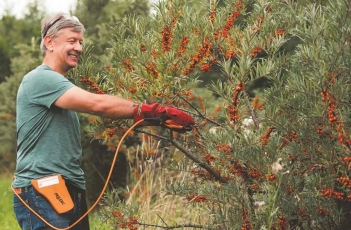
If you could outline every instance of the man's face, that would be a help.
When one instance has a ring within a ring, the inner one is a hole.
[[[67,71],[72,68],[76,67],[78,63],[79,57],[82,51],[83,36],[83,32],[77,32],[73,31],[73,28],[64,28],[59,31],[57,37],[53,41],[53,57],[57,65],[63,70]]]

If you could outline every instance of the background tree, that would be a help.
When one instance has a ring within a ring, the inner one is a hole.
[[[38,39],[30,39],[31,45],[21,44],[16,45],[16,49],[20,54],[16,57],[12,58],[11,64],[13,75],[10,77],[6,78],[4,82],[0,84],[0,138],[1,142],[0,149],[0,170],[6,173],[11,173],[13,172],[16,160],[16,151],[17,147],[16,142],[16,98],[19,85],[24,75],[39,64],[41,59],[41,54],[38,48]]]
[[[110,47],[111,39],[113,35],[113,26],[125,17],[134,16],[148,16],[150,9],[149,2],[146,0],[139,0],[125,1],[119,0],[115,1],[105,0],[98,1],[88,0],[78,0],[74,14],[84,23],[87,35],[85,39],[85,44],[93,44],[94,48],[92,54],[93,58],[105,65],[108,59],[104,58],[107,54],[106,50]]]
[[[31,45],[31,37],[40,37],[40,21],[45,14],[38,9],[38,4],[35,0],[35,2],[28,4],[29,13],[24,15],[23,18],[17,19],[15,16],[8,13],[3,16],[0,21],[0,34],[4,36],[0,37],[0,77],[0,83],[6,79],[4,78],[11,76],[12,73],[16,73],[11,71],[11,59],[22,54],[14,47],[18,44],[24,44]]]
[[[36,1],[28,5],[29,13],[24,15],[22,19],[18,19],[13,15],[7,13],[0,19],[0,34],[5,36],[0,36],[0,95],[0,140],[1,144],[0,149],[0,171],[8,173],[14,170],[16,155],[16,130],[15,126],[16,110],[16,97],[18,87],[25,73],[40,64],[40,52],[38,48],[40,43],[40,21],[44,14],[39,9]]]

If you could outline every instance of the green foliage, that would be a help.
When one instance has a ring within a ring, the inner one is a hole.
[[[19,19],[12,15],[7,14],[2,17],[0,21],[0,34],[5,36],[0,36],[0,58],[1,56],[0,65],[0,82],[4,81],[6,77],[10,77],[12,73],[10,68],[11,64],[11,59],[15,57],[20,55],[19,49],[15,49],[15,46],[19,44],[25,44],[30,45],[32,36],[34,38],[40,38],[40,21],[44,14],[40,11],[38,9],[37,1],[32,4],[28,4],[29,13],[23,16],[23,18]]]
[[[178,166],[178,170],[192,172],[193,177],[169,187],[169,192],[181,196],[210,210],[209,221],[204,228],[221,229],[347,229],[351,221],[350,210],[351,192],[349,167],[351,162],[350,157],[350,74],[351,4],[342,0],[319,3],[305,1],[302,5],[292,1],[244,1],[230,0],[223,6],[211,1],[206,13],[200,8],[191,8],[187,1],[163,1],[159,3],[157,12],[152,18],[132,17],[126,18],[114,28],[114,38],[111,49],[110,64],[97,78],[89,74],[88,88],[97,82],[100,90],[137,101],[159,102],[174,105],[191,113],[196,119],[197,127],[190,133],[180,135],[164,133],[155,134],[153,130],[145,129],[141,132],[160,138],[160,146],[175,147],[188,158]],[[129,126],[128,122],[118,123],[106,120],[94,124],[95,135],[106,135],[106,128]],[[255,91],[247,88],[262,79],[267,79],[269,87]],[[200,76],[202,71],[209,71],[218,76],[212,82],[200,81],[207,76]],[[84,63],[79,71],[85,71]],[[84,76],[78,72],[74,77]],[[206,91],[206,102],[202,99]],[[208,96],[208,89],[214,92]],[[207,88],[202,91],[196,87]]]

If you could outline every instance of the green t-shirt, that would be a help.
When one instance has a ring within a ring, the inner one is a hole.
[[[24,76],[23,80],[18,90],[17,99],[17,162],[15,176],[13,183],[13,187],[24,187],[30,185],[31,180],[55,174],[61,174],[66,181],[85,190],[85,185],[84,174],[80,166],[82,155],[79,122],[76,112],[57,107],[53,104],[59,97],[69,89],[75,86],[66,77],[54,71],[46,65],[41,65]]]

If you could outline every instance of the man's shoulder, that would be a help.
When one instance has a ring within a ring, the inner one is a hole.
[[[46,75],[50,74],[54,75],[58,74],[47,66],[45,65],[40,65],[38,66],[34,69],[29,72],[23,77],[28,78],[29,78],[37,76]]]
[[[56,80],[64,81],[67,79],[66,78],[60,74],[54,71],[49,67],[45,65],[41,65],[36,68],[32,70],[25,75],[23,79],[24,82],[30,82],[34,84],[38,84],[43,83],[48,81],[53,82],[58,81]]]

